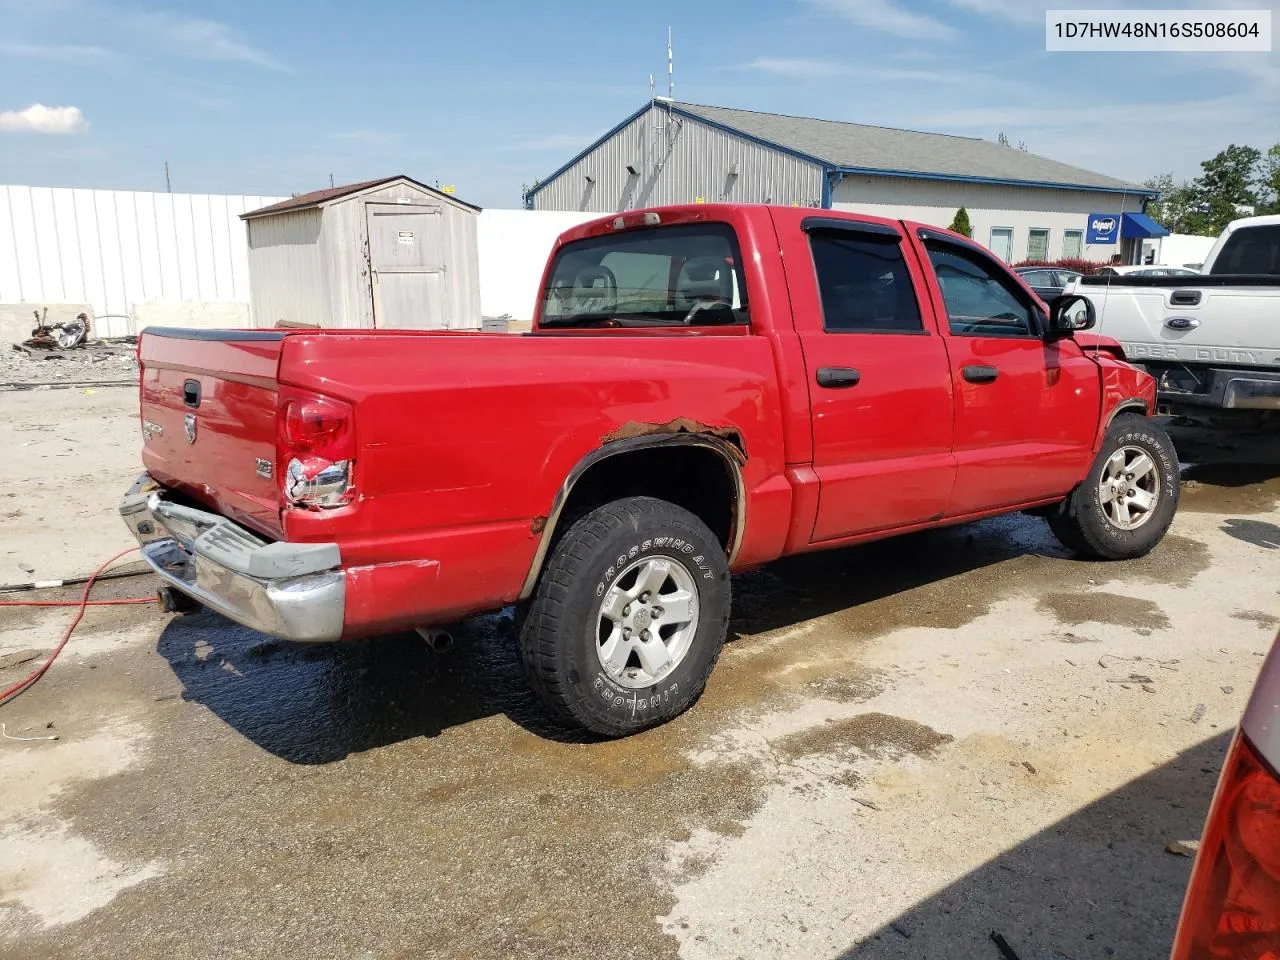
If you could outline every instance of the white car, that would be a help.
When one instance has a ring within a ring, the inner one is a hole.
[[[1180,267],[1161,265],[1126,265],[1103,267],[1093,275],[1098,276],[1151,277],[1183,276],[1198,276],[1198,271],[1184,267]]]
[[[1265,662],[1226,760],[1205,827],[1183,907],[1171,960],[1266,960],[1280,956],[1280,638]]]

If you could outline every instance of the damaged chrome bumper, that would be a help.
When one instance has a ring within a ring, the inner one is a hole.
[[[345,582],[337,544],[270,543],[221,515],[166,501],[164,489],[144,473],[127,492],[119,507],[123,520],[138,539],[144,558],[165,583],[229,618],[268,635],[294,641],[331,641],[341,638],[345,603]]]

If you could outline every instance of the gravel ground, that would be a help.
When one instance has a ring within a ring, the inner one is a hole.
[[[134,343],[93,341],[85,346],[68,350],[41,351],[34,355],[0,344],[0,389],[14,385],[51,384],[61,386],[68,383],[118,381],[137,383],[138,372]]]
[[[1181,511],[1164,545],[1130,564],[1081,563],[1058,547],[1039,520],[1017,516],[784,562],[736,579],[733,637],[701,703],[673,724],[621,742],[594,742],[549,724],[521,681],[506,614],[462,624],[452,651],[435,655],[409,635],[338,647],[280,645],[208,613],[170,618],[149,607],[96,608],[47,678],[0,713],[9,735],[59,736],[58,741],[0,742],[0,957],[45,958],[350,957],[1000,958],[987,936],[998,929],[1024,960],[1166,957],[1191,861],[1165,846],[1197,837],[1228,739],[1280,616],[1280,461],[1274,441],[1254,437],[1227,450],[1203,436],[1185,441],[1205,462],[1187,470]],[[135,393],[109,388],[0,393],[0,444],[8,452],[0,580],[82,573],[128,541],[113,506],[138,470]],[[64,610],[0,610],[0,654],[52,647],[68,616]],[[154,587],[144,577],[103,585],[103,596],[143,593]],[[30,664],[0,669],[0,685],[18,679]]]

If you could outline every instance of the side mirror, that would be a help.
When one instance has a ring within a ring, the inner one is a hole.
[[[1074,332],[1093,328],[1096,322],[1096,312],[1091,300],[1085,296],[1070,294],[1056,297],[1050,303],[1050,315],[1048,336],[1051,340],[1070,337]]]

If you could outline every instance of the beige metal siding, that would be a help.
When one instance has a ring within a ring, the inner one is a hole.
[[[994,185],[888,177],[848,176],[833,185],[832,206],[837,209],[949,227],[958,208],[964,205],[969,215],[975,241],[990,247],[992,228],[1010,228],[1013,232],[1013,261],[1026,259],[1031,229],[1049,229],[1048,257],[1055,260],[1062,256],[1066,230],[1084,231],[1089,213],[1141,212],[1142,197],[1089,191]],[[1101,262],[1120,252],[1120,246],[1084,245],[1083,257]]]
[[[655,205],[729,201],[820,206],[822,190],[822,167],[691,118],[672,115],[662,104],[656,104],[539,189],[533,196],[534,209],[585,211],[605,213]],[[626,168],[630,163],[639,173],[631,175]]]
[[[255,326],[272,327],[281,321],[327,325],[331,316],[328,293],[330,273],[320,254],[321,209],[310,209],[247,221],[248,249],[252,310]]]

